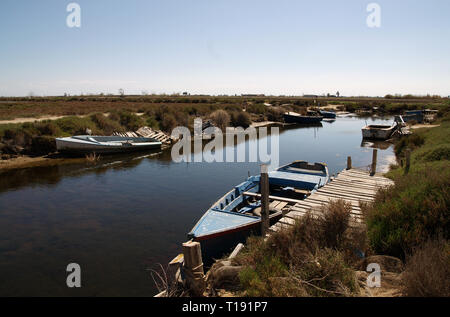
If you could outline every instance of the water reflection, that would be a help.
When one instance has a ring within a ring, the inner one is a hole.
[[[371,140],[372,141],[364,140],[364,138],[361,142],[361,147],[371,148],[385,150],[392,146],[392,143],[387,141]]]

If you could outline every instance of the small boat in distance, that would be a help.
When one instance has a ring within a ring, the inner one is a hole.
[[[322,118],[331,119],[336,119],[336,113],[332,111],[329,111],[319,110],[320,115],[324,117]]]
[[[137,151],[155,149],[160,149],[162,144],[162,143],[153,138],[133,137],[109,136],[100,136],[81,135],[62,138],[56,138],[56,146],[58,151],[64,153],[79,154],[94,153],[120,153]]]
[[[206,265],[210,264],[213,258],[218,258],[232,249],[239,243],[243,242],[252,234],[260,234],[261,226],[261,209],[260,176],[250,176],[246,181],[236,186],[211,206],[195,225],[188,235],[188,238],[201,243],[202,255]],[[275,224],[282,216],[283,210],[294,204],[299,200],[302,200],[321,187],[328,183],[329,179],[328,169],[325,163],[310,164],[304,161],[296,161],[268,173],[270,190],[269,191],[269,217],[270,225]]]
[[[323,116],[317,115],[302,115],[295,112],[288,112],[284,113],[284,121],[287,123],[308,124],[315,124],[319,123],[323,120]]]

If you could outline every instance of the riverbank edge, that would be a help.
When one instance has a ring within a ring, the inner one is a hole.
[[[6,159],[0,159],[0,172],[9,170],[27,168],[43,166],[49,166],[63,164],[79,163],[87,160],[82,157],[73,158],[67,157],[61,155],[57,152],[53,153],[49,153],[45,155],[36,156],[24,155],[20,155]],[[262,122],[251,122],[250,127],[255,128],[278,126],[283,127],[289,125],[282,122],[270,121],[264,121]],[[167,149],[166,145],[163,149]]]

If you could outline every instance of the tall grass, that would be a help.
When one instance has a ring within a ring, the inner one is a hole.
[[[447,281],[450,274],[450,243],[444,239],[429,240],[414,250],[413,254],[407,257],[406,271],[402,274],[403,287],[403,291],[406,296],[423,297],[450,297],[450,283]]]

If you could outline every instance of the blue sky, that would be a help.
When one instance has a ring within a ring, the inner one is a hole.
[[[351,0],[321,0],[317,1],[283,0],[82,0],[75,1],[55,0],[26,1],[22,0],[1,0],[0,5],[0,96],[51,95],[90,93],[117,93],[119,88],[123,88],[126,94],[183,92],[213,94],[257,93],[291,95],[334,93],[339,90],[342,95],[360,95],[381,96],[398,93],[450,95],[450,0],[386,0],[374,1]],[[372,1],[381,6],[381,28],[369,28],[366,23],[368,13],[365,8]],[[68,28],[66,7],[73,1],[81,6],[81,28]]]

